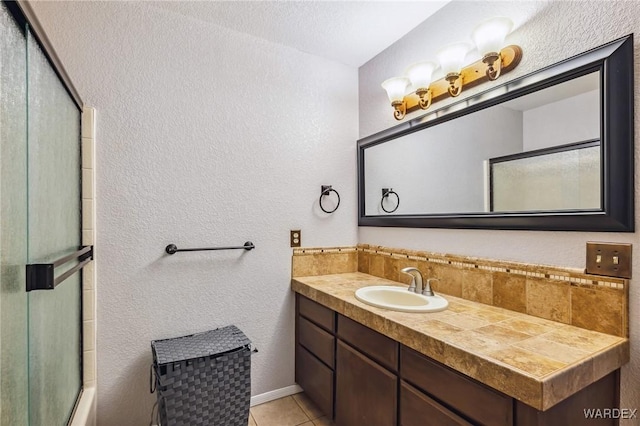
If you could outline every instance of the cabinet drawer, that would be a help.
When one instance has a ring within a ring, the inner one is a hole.
[[[323,330],[303,317],[299,317],[298,330],[298,335],[299,343],[331,368],[334,369],[334,358],[335,340],[334,336]]]
[[[422,426],[426,425],[451,426],[472,426],[470,423],[441,405],[423,393],[402,381],[400,392],[400,426]]]
[[[339,338],[349,343],[371,358],[392,371],[397,372],[398,362],[398,343],[391,339],[342,315],[338,315],[338,329],[337,334]]]
[[[465,416],[480,424],[490,426],[511,426],[513,422],[513,402],[511,398],[485,386],[430,359],[406,347],[402,346],[400,351],[401,355],[401,365],[400,374],[401,378],[412,384],[435,398],[439,401],[451,407]]]
[[[303,296],[298,295],[299,312],[300,314],[331,333],[335,333],[335,315],[333,311]]]
[[[307,395],[325,415],[332,419],[333,415],[334,391],[334,372],[312,355],[301,345],[296,345],[295,380],[304,390]]]

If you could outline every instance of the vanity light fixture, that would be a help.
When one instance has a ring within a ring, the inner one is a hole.
[[[483,22],[476,27],[472,34],[472,38],[477,47],[478,52],[483,56],[482,60],[487,66],[486,74],[490,81],[496,80],[500,75],[502,66],[502,62],[499,51],[504,45],[505,38],[509,33],[513,26],[513,22],[509,18],[503,17],[497,17]]]
[[[442,70],[445,74],[445,79],[449,84],[448,92],[453,98],[461,94],[463,82],[461,76],[461,72],[464,62],[465,57],[471,48],[469,44],[461,42],[449,45],[439,50],[436,54],[440,63]]]
[[[469,88],[486,81],[492,81],[515,68],[520,62],[522,55],[522,49],[516,45],[503,46],[506,37],[514,26],[510,18],[498,17],[480,23],[473,31],[472,38],[482,59],[463,67],[466,55],[473,48],[470,44],[463,42],[451,44],[437,51],[438,60],[444,77],[436,81],[432,81],[433,72],[438,68],[438,64],[430,61],[417,62],[406,69],[405,77],[390,78],[382,84],[394,109],[394,118],[401,121],[408,113],[419,109],[426,110],[435,102],[450,97],[458,97],[462,91],[463,86]],[[409,84],[411,84],[413,92],[407,93]]]
[[[408,67],[405,73],[411,82],[412,85],[420,99],[418,104],[421,109],[427,109],[430,107],[432,100],[432,93],[429,88],[431,81],[433,72],[437,67],[436,63],[428,61],[423,61],[421,62],[415,63]]]
[[[406,105],[404,99],[409,81],[409,79],[404,77],[396,77],[385,80],[382,84],[382,86],[386,91],[391,104],[394,108],[394,116],[396,120],[400,120],[404,118],[406,114]]]

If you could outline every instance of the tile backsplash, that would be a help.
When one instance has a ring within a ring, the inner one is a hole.
[[[351,272],[361,272],[387,279],[408,284],[411,278],[399,271],[404,267],[413,266],[421,270],[425,278],[436,278],[432,283],[434,291],[547,319],[617,336],[628,337],[628,280],[587,274],[577,269],[538,265],[385,247],[363,244],[356,247],[312,248],[293,249],[292,276],[296,277]]]
[[[358,271],[358,252],[356,247],[336,247],[334,248],[298,248],[293,250],[292,265],[292,277],[313,276],[340,273],[354,272]]]

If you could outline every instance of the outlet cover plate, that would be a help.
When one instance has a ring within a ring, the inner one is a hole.
[[[623,278],[631,278],[632,244],[626,243],[588,242],[586,248],[586,273],[591,274]]]
[[[301,245],[301,230],[291,230],[290,233],[290,247],[300,247]]]

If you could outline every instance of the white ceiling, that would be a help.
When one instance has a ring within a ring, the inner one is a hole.
[[[167,1],[153,2],[154,6],[176,13],[202,20],[281,44],[315,55],[356,67],[362,65],[399,39],[450,1],[430,0],[402,1],[355,1],[281,0],[277,1]]]

